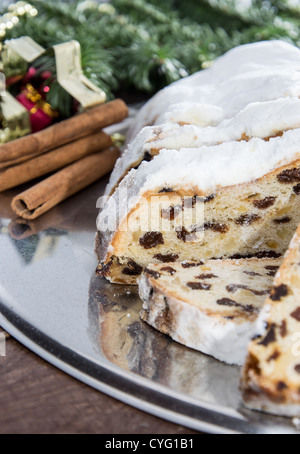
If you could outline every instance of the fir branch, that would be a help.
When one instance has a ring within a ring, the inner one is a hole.
[[[56,1],[34,0],[30,0],[30,2],[38,11],[39,17],[51,18],[58,18],[60,23],[68,26],[71,25],[77,25],[80,20],[80,14],[77,7],[80,2],[76,1],[74,2]]]
[[[220,4],[213,6],[212,5],[209,0],[202,0],[195,2],[192,0],[186,0],[183,2],[179,0],[172,0],[174,4],[174,8],[178,11],[181,19],[187,19],[192,22],[200,23],[206,23],[217,28],[221,27],[227,30],[235,30],[242,27],[243,23],[241,19],[235,14],[234,15],[232,10],[226,10],[221,8]]]
[[[177,59],[169,46],[160,46],[153,42],[149,41],[148,42],[134,43],[127,49],[123,49],[118,62],[119,65],[120,77],[123,82],[129,81],[133,86],[139,90],[149,92],[155,91],[172,82],[188,75],[189,73],[183,64]]]
[[[293,15],[295,17],[300,18],[300,5],[298,0],[273,0],[273,2],[272,2],[277,9],[279,14],[283,13],[284,14],[288,14],[286,15],[291,16]]]
[[[137,23],[146,22],[150,22],[154,24],[163,23],[170,23],[175,16],[174,12],[167,14],[159,7],[148,2],[141,0],[114,0],[113,4],[118,10],[122,14],[129,14],[132,20]]]

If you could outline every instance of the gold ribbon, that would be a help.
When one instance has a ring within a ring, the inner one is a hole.
[[[45,49],[36,43],[34,40],[27,36],[15,39],[6,40],[2,47],[1,54],[1,71],[3,71],[7,79],[11,77],[11,76],[22,75],[26,72],[29,64],[37,58],[44,53]]]
[[[16,54],[28,63],[31,63],[45,52],[45,49],[28,36],[22,36],[24,37],[14,39],[6,40],[5,43],[4,49],[8,54],[9,57],[12,57],[9,54]]]
[[[90,81],[83,73],[81,65],[81,54],[79,42],[75,40],[53,46],[56,61],[57,81],[68,93],[78,101],[83,110],[105,102],[106,98],[104,91],[99,88]]]
[[[106,102],[106,96],[105,92],[92,83],[83,73],[81,63],[81,51],[79,41],[73,40],[68,42],[56,45],[51,48],[54,53],[56,65],[57,79],[58,83],[75,99],[80,103],[80,110],[84,110]],[[1,57],[5,67],[5,61],[9,61],[13,59],[15,63],[19,64],[21,60],[30,63],[45,53],[47,51],[28,36],[15,39],[6,40],[4,48]]]

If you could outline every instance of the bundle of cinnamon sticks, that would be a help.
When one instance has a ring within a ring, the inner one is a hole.
[[[40,181],[14,197],[11,203],[11,207],[15,214],[25,219],[35,219],[69,197],[95,182],[111,171],[119,155],[119,149],[114,146],[111,136],[104,132],[103,128],[120,122],[128,116],[128,108],[120,98],[101,105],[55,124],[43,130],[9,142],[0,146],[0,192],[43,177]]]

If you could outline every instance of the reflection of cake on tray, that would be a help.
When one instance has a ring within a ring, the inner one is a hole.
[[[141,110],[127,137],[127,147],[117,162],[106,190],[106,198],[97,220],[96,252],[99,260],[98,273],[113,283],[138,284],[144,305],[141,315],[148,323],[182,343],[227,362],[241,364],[245,357],[248,340],[259,333],[261,327],[255,319],[271,287],[275,268],[281,261],[300,222],[300,49],[282,41],[270,41],[241,46],[229,51],[209,68],[173,84],[157,93]],[[227,317],[227,323],[222,325],[226,354],[221,353],[221,345],[207,345],[220,326],[220,317]],[[236,347],[230,352],[230,344],[238,343],[239,329],[251,326],[239,344],[240,352],[235,357]],[[285,406],[285,414],[300,414],[300,406],[295,395],[291,402],[293,410]],[[207,274],[202,268],[209,260],[214,277],[221,275],[221,279],[196,277]],[[182,263],[198,263],[197,269],[180,269]],[[236,259],[240,259],[248,274],[237,270]],[[262,263],[269,259],[272,273],[266,273]],[[234,301],[231,306],[216,304],[216,300]],[[197,317],[204,313],[207,323],[197,324]],[[232,283],[235,287],[234,299],[228,289]],[[191,326],[202,331],[191,335]],[[243,322],[237,317],[237,312],[243,312]],[[227,337],[225,327],[232,329]],[[244,310],[254,306],[256,311]],[[174,322],[179,320],[184,326]]]
[[[90,284],[89,301],[89,330],[92,334],[93,339],[98,338],[102,355],[110,362],[124,370],[131,372],[165,386],[170,390],[179,391],[195,398],[205,395],[207,401],[224,405],[238,407],[239,403],[239,397],[237,391],[239,379],[239,368],[223,364],[221,370],[217,361],[206,355],[201,355],[196,351],[185,347],[156,331],[141,320],[139,316],[141,305],[136,286],[117,286],[93,277]],[[216,386],[217,383],[221,383],[224,378],[226,386]]]
[[[125,370],[129,370],[151,379],[159,369],[162,376],[167,365],[165,361],[162,361],[163,357],[162,353],[166,348],[170,341],[166,336],[158,335],[149,327],[142,322],[139,316],[140,302],[136,289],[124,286],[118,288],[107,283],[97,287],[97,279],[93,284],[93,299],[99,303],[98,317],[99,323],[99,336],[100,346],[103,354],[109,361]]]

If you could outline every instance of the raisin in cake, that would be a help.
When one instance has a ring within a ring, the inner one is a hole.
[[[244,402],[247,407],[279,415],[300,417],[300,225],[292,240],[283,262],[276,275],[270,295],[266,301],[257,322],[257,336],[249,343],[247,359],[243,368],[241,384]]]
[[[300,220],[300,129],[294,129],[267,141],[257,138],[246,141],[227,142],[214,146],[194,149],[164,150],[151,161],[142,163],[136,170],[132,169],[107,201],[97,220],[98,232],[96,246],[99,262],[98,271],[112,282],[134,284],[142,269],[150,263],[159,263],[177,261],[256,256],[278,257],[285,252]]]
[[[271,288],[274,274],[280,263],[280,259],[242,259],[238,260],[208,260],[200,263],[192,262],[157,264],[149,265],[144,271],[139,280],[139,292],[143,305],[140,315],[143,320],[158,330],[168,335],[180,343],[210,355],[226,363],[241,365],[245,360],[248,342],[254,334],[256,318]]]

